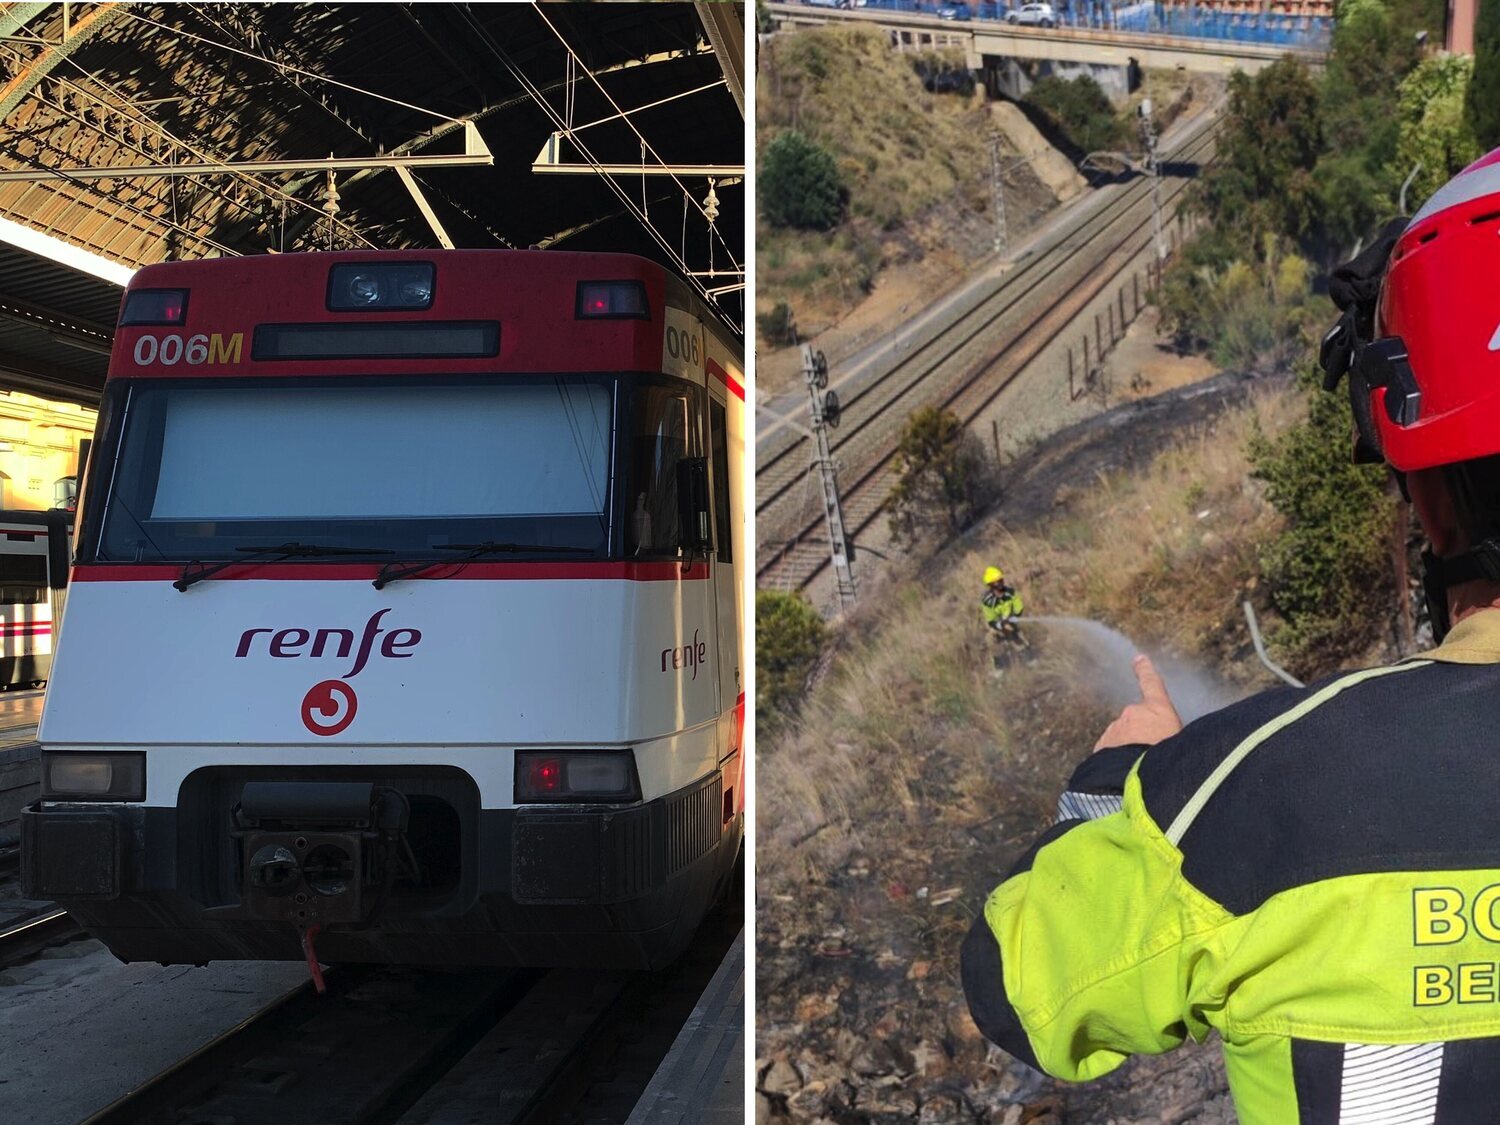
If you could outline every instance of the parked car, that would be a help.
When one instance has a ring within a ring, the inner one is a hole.
[[[1025,3],[1006,14],[1005,21],[1010,24],[1030,25],[1051,28],[1057,25],[1057,15],[1051,3],[1038,2],[1036,3]]]

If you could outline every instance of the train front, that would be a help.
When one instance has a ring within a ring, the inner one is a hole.
[[[730,876],[741,838],[739,515],[728,444],[740,418],[736,358],[711,313],[655,264],[624,256],[498,251],[294,255],[158,265],[140,271],[126,293],[83,499],[72,590],[42,723],[42,798],[22,816],[25,893],[61,903],[122,960],[300,959],[309,936],[323,961],[656,967],[677,956]]]

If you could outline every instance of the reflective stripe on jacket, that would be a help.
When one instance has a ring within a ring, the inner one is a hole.
[[[1019,593],[1006,585],[999,594],[992,590],[987,590],[982,600],[982,614],[986,625],[992,625],[1006,617],[1019,616],[1023,611],[1023,604]]]
[[[1304,689],[1277,688],[1205,717],[1155,747],[1102,751],[1080,766],[1059,805],[1061,820],[1041,836],[989,898],[963,949],[963,982],[974,1019],[986,1036],[1015,1056],[1060,1078],[1085,1081],[1109,1073],[1134,1053],[1159,1053],[1219,1031],[1231,1089],[1242,1125],[1340,1125],[1381,1121],[1433,1125],[1495,1121],[1500,1100],[1500,718],[1500,610],[1485,610],[1457,624],[1443,646],[1422,659],[1347,675]]]

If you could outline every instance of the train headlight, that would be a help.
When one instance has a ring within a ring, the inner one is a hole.
[[[348,292],[350,303],[357,305],[373,305],[380,302],[381,290],[378,277],[368,274],[357,274],[350,278],[348,285]]]
[[[145,798],[145,755],[141,753],[58,752],[42,754],[41,795],[43,800],[140,801]]]
[[[431,304],[433,285],[432,275],[429,273],[425,275],[412,274],[403,278],[399,285],[398,294],[404,307],[424,308]]]
[[[396,309],[423,310],[432,306],[435,285],[435,265],[430,262],[374,262],[337,264],[330,268],[327,307],[331,311],[390,310]]]
[[[539,751],[523,750],[516,753],[516,799],[518,803],[539,802],[601,802],[620,803],[640,800],[640,790],[633,753],[627,750]]]

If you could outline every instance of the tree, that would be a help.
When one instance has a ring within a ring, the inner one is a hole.
[[[1268,500],[1286,518],[1286,527],[1270,544],[1262,558],[1273,604],[1286,622],[1274,639],[1292,658],[1309,657],[1319,664],[1361,652],[1387,623],[1385,614],[1371,613],[1374,607],[1391,605],[1393,595],[1388,549],[1394,506],[1385,490],[1386,472],[1378,466],[1354,463],[1349,454],[1353,424],[1347,393],[1328,394],[1320,389],[1320,372],[1310,360],[1299,376],[1308,401],[1308,417],[1273,441],[1257,435],[1250,444],[1255,477],[1266,482]]]
[[[796,713],[827,636],[826,624],[802,595],[759,589],[756,594],[756,716],[758,728],[764,731],[791,718]]]
[[[1483,154],[1464,113],[1465,100],[1474,65],[1474,58],[1457,55],[1442,55],[1423,60],[1401,83],[1398,92],[1399,133],[1394,173],[1404,178],[1414,166],[1421,165],[1410,189],[1408,206],[1412,211],[1454,175]]]
[[[761,154],[758,178],[758,199],[764,218],[775,226],[827,230],[836,225],[842,214],[844,191],[836,163],[832,155],[797,130],[788,130],[776,136]]]
[[[1251,77],[1238,72],[1230,76],[1230,96],[1216,163],[1204,173],[1197,199],[1215,225],[1231,232],[1237,256],[1248,260],[1260,254],[1266,234],[1289,237],[1300,244],[1313,233],[1319,214],[1317,183],[1313,173],[1323,149],[1318,87],[1307,67],[1287,56]]]
[[[889,496],[890,526],[894,538],[914,544],[926,534],[951,535],[967,527],[981,506],[990,499],[994,487],[991,466],[978,439],[966,429],[956,414],[930,405],[912,413],[901,436],[895,459],[897,480]]]
[[[1024,100],[1039,109],[1063,136],[1064,140],[1076,148],[1080,157],[1091,152],[1120,149],[1132,144],[1133,139],[1129,129],[1116,117],[1108,97],[1095,79],[1087,74],[1070,79],[1048,76],[1041,79],[1026,93]]]
[[[1489,0],[1480,4],[1476,20],[1474,70],[1466,95],[1465,115],[1468,126],[1480,148],[1487,151],[1500,146],[1500,0]]]

